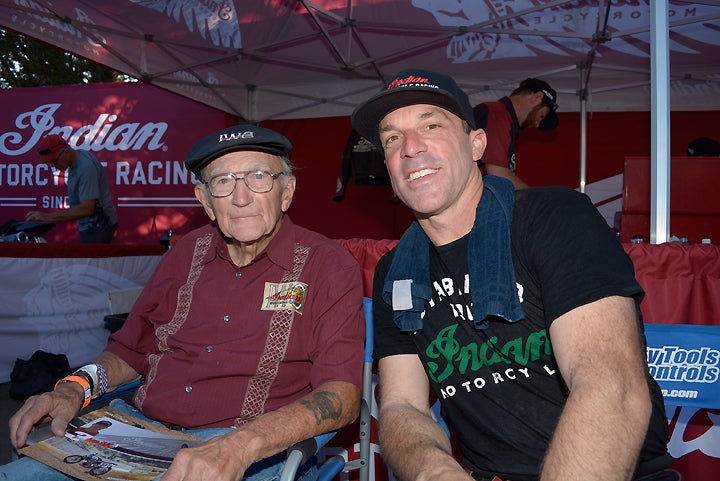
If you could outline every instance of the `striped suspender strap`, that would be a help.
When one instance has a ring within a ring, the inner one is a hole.
[[[256,372],[249,381],[240,416],[235,421],[236,425],[244,424],[263,413],[265,404],[272,384],[277,374],[280,362],[284,358],[290,337],[295,310],[291,309],[276,310],[271,317],[269,329],[264,349],[257,367]],[[308,258],[310,248],[295,244],[292,270],[285,272],[282,279],[283,283],[298,281]]]
[[[180,287],[177,297],[177,304],[175,312],[169,323],[159,326],[156,331],[159,353],[148,355],[149,369],[145,382],[136,392],[132,403],[140,410],[147,394],[147,389],[153,382],[157,374],[157,369],[160,361],[165,354],[170,351],[167,342],[168,338],[177,332],[187,319],[192,300],[194,287],[203,269],[203,262],[209,250],[213,235],[209,234],[197,239],[186,283]]]

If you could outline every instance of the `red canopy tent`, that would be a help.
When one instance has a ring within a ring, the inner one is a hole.
[[[650,1],[489,0],[472,2],[450,2],[443,0],[247,0],[232,2],[189,0],[0,0],[0,26],[52,44],[137,78],[254,122],[270,119],[343,116],[393,73],[410,66],[430,67],[453,75],[475,102],[500,98],[527,76],[544,77],[558,90],[562,111],[579,111],[578,91],[586,89],[589,111],[630,111],[650,109]],[[671,101],[672,110],[717,110],[720,106],[720,62],[720,6],[714,1],[671,1],[668,6]]]

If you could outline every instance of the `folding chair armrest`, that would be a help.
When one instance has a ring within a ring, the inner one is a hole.
[[[335,455],[325,460],[318,469],[317,481],[330,481],[336,478],[336,476],[346,468],[346,462],[344,457],[340,455]]]
[[[287,460],[284,467],[279,481],[293,481],[300,466],[304,464],[313,456],[331,439],[335,436],[336,432],[331,432],[316,436],[312,438],[304,440],[293,445],[286,451],[287,455]]]
[[[128,399],[134,393],[136,389],[140,387],[144,381],[144,378],[140,378],[136,380],[125,384],[113,390],[109,391],[98,397],[92,400],[90,404],[86,409],[88,411],[94,410],[107,404],[112,400],[118,398]]]

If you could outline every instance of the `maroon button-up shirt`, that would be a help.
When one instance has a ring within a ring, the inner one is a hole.
[[[184,236],[167,252],[140,296],[121,330],[111,336],[107,348],[147,378],[134,399],[145,415],[162,422],[191,428],[228,427],[244,416],[243,405],[250,380],[260,386],[256,374],[260,366],[267,366],[267,344],[275,344],[276,355],[281,357],[266,400],[262,402],[261,412],[272,411],[295,400],[328,381],[347,381],[360,387],[364,331],[360,269],[354,258],[335,241],[295,225],[286,216],[280,230],[264,251],[247,266],[237,267],[230,259],[227,246],[214,224],[203,227]],[[283,300],[291,302],[296,307],[287,346],[278,348],[276,339],[267,341],[271,318],[278,308],[288,310]],[[296,288],[283,291],[283,275],[293,270],[295,245],[310,249]]]

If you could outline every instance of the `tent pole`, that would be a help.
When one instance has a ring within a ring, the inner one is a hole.
[[[252,84],[247,84],[245,88],[246,88],[246,116],[245,120],[250,123],[255,123],[255,114],[254,109],[256,100],[255,96],[256,92],[256,85]]]
[[[578,95],[580,99],[580,130],[580,167],[579,190],[581,193],[585,193],[586,187],[587,143],[586,135],[587,131],[587,116],[586,112],[587,96],[586,81],[585,77],[586,73],[586,65],[582,65],[580,68],[580,90],[578,90]]]
[[[650,226],[650,243],[657,244],[667,242],[669,237],[670,199],[670,147],[669,82],[670,77],[669,68],[669,38],[668,5],[667,0],[658,0],[650,3],[651,9],[651,106],[651,173]]]

